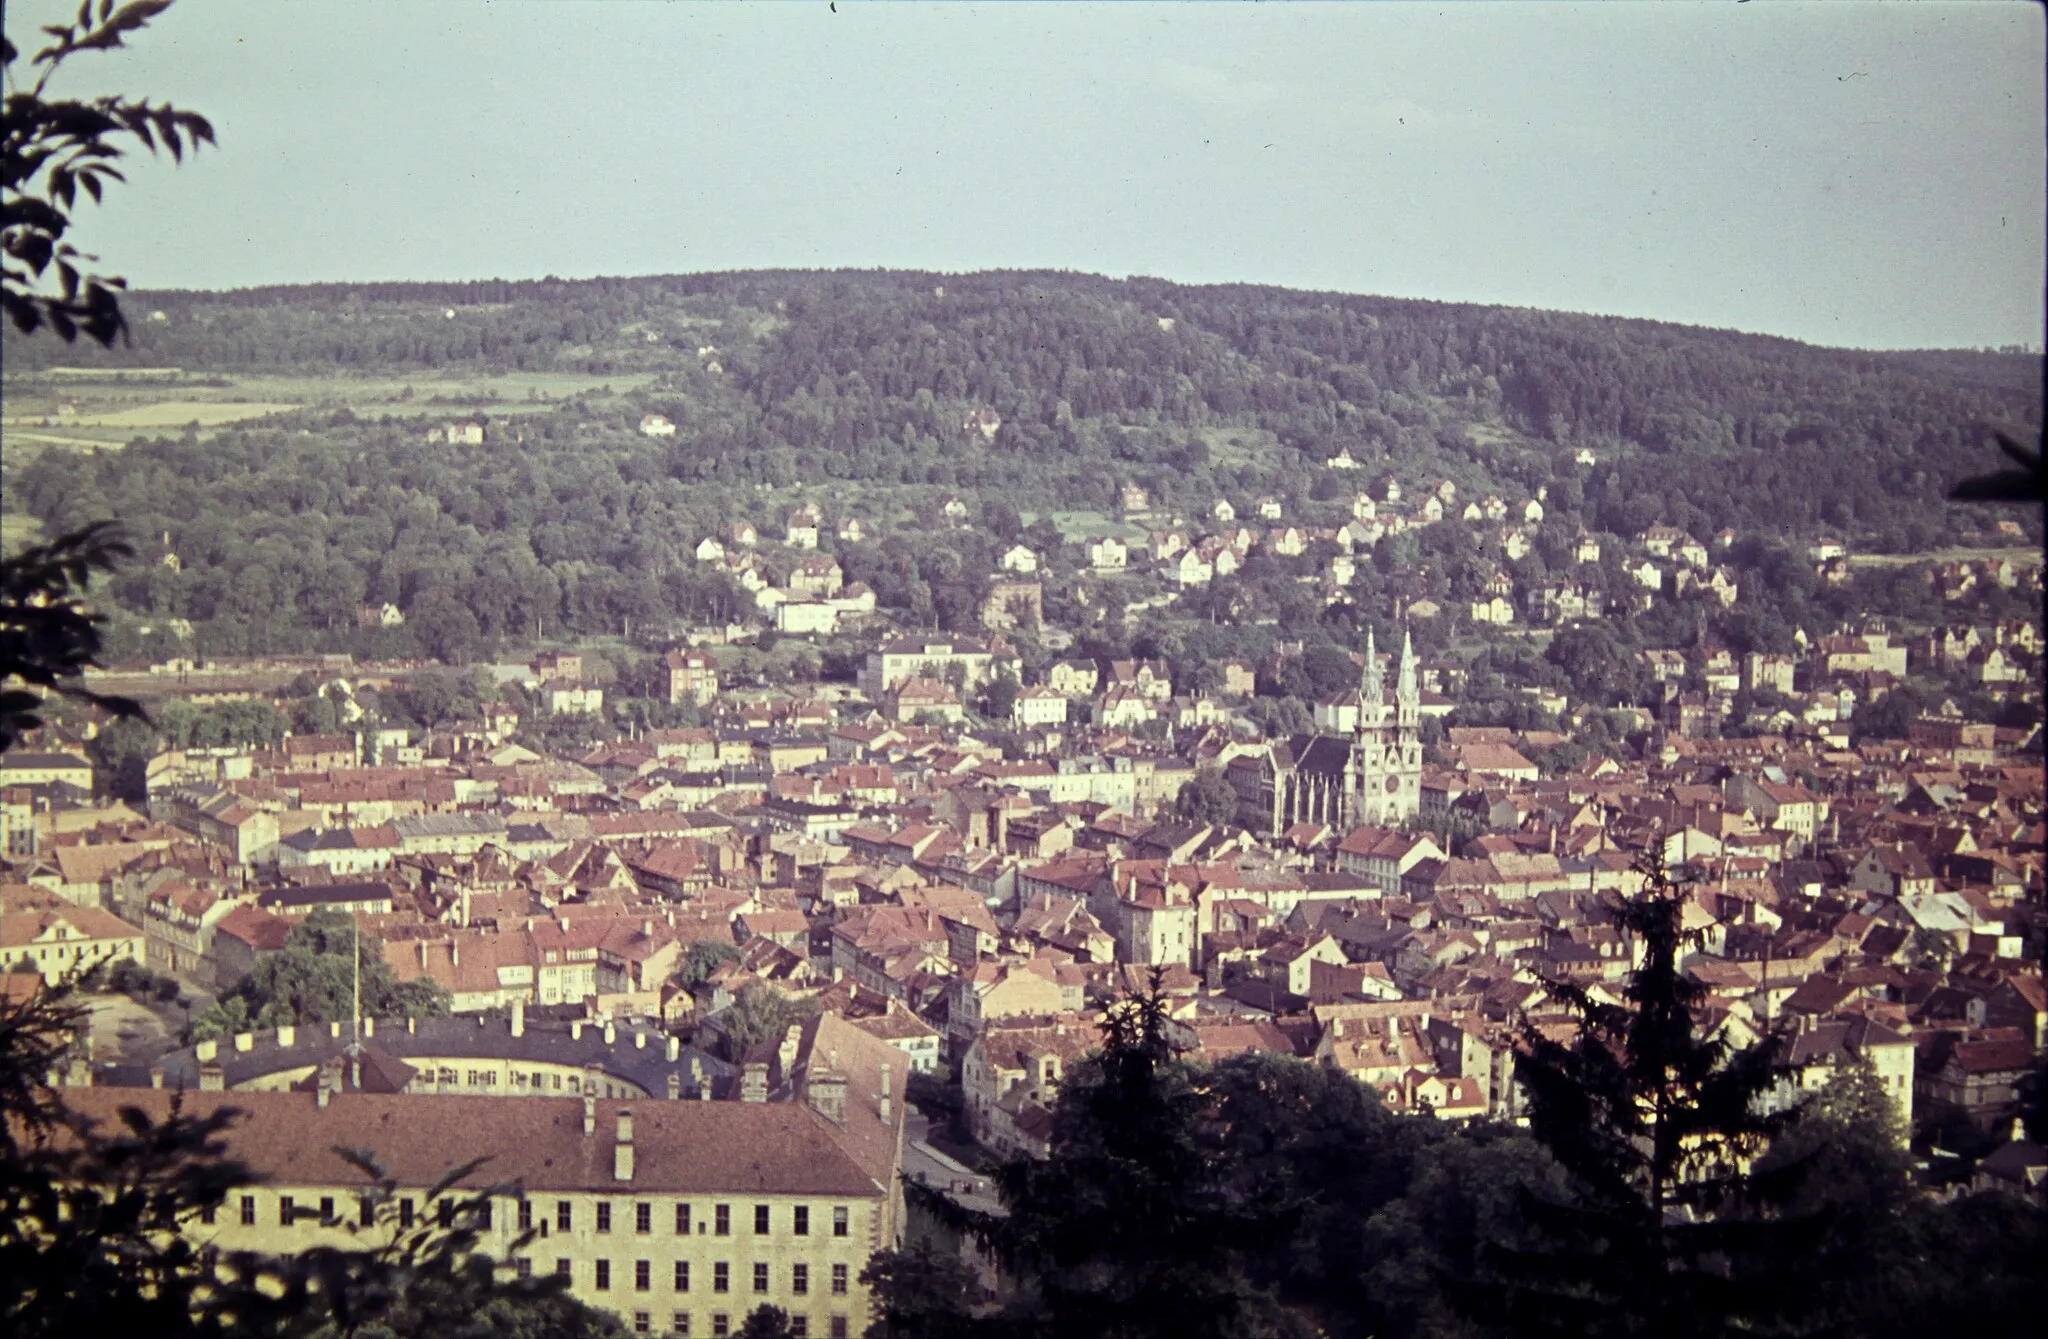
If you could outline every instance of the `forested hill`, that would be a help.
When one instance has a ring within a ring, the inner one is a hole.
[[[128,296],[134,342],[110,352],[5,335],[10,391],[53,366],[170,367],[227,381],[284,373],[339,381],[405,378],[409,405],[370,408],[347,396],[203,438],[175,436],[82,460],[56,452],[8,470],[9,506],[56,526],[113,514],[186,550],[281,540],[295,557],[370,570],[373,597],[412,589],[415,578],[380,576],[381,550],[409,525],[442,567],[474,568],[486,539],[523,563],[663,572],[695,540],[741,513],[767,520],[804,493],[872,520],[945,489],[1030,510],[1109,510],[1124,480],[1147,486],[1159,511],[1196,515],[1216,500],[1280,496],[1292,521],[1334,520],[1350,493],[1383,475],[1520,498],[1546,489],[1553,524],[1630,534],[1659,521],[1694,530],[1808,534],[1824,529],[1893,548],[1930,545],[1950,527],[1939,500],[1956,479],[1997,466],[1991,427],[2033,436],[2041,420],[2040,357],[1968,352],[1865,353],[1647,321],[1244,286],[1192,286],[1061,273],[840,272],[765,272],[575,281],[336,285]],[[455,418],[478,406],[436,397],[435,386],[494,373],[581,375],[584,390],[533,389],[524,413],[496,415],[485,447],[421,446],[421,407]],[[669,416],[678,434],[653,440],[636,431],[644,413]],[[962,424],[984,409],[1001,418],[990,438]],[[1362,466],[1348,475],[1323,467],[1342,448]],[[428,515],[468,535],[429,536]],[[226,553],[196,560],[212,569],[240,565]]]

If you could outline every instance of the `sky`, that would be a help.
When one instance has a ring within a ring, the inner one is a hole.
[[[208,115],[220,144],[185,163],[134,161],[130,184],[84,212],[74,240],[137,288],[231,288],[276,283],[620,275],[762,268],[1063,269],[1199,283],[1237,282],[1647,317],[1864,348],[2042,345],[2044,237],[2044,10],[2018,0],[1945,3],[1360,3],[992,4],[551,2],[183,0],[121,51],[75,57],[52,91],[143,93]],[[6,25],[18,47],[70,5],[13,0]]]

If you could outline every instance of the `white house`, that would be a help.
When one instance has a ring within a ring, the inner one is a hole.
[[[1027,546],[1020,543],[1012,546],[1001,556],[1000,565],[1004,570],[1022,574],[1033,574],[1039,569],[1039,559],[1037,554]]]
[[[1087,553],[1091,567],[1099,571],[1123,570],[1128,564],[1128,551],[1126,545],[1119,539],[1113,536],[1106,536],[1090,541],[1087,546]]]
[[[677,430],[676,425],[664,415],[650,413],[643,416],[639,428],[641,433],[652,438],[671,437],[675,435]]]

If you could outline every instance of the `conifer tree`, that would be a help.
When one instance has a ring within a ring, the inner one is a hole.
[[[1805,1332],[1818,1322],[1797,1265],[1825,1229],[1825,1210],[1787,1214],[1781,1209],[1805,1162],[1764,1176],[1752,1164],[1794,1117],[1769,1099],[1797,1068],[1786,1061],[1782,1030],[1740,1048],[1701,1027],[1704,990],[1681,971],[1681,954],[1698,936],[1682,927],[1685,891],[1652,854],[1638,865],[1644,887],[1611,907],[1612,919],[1641,952],[1617,1003],[1607,1003],[1573,982],[1549,981],[1549,992],[1576,1016],[1576,1034],[1561,1042],[1525,1022],[1517,1074],[1527,1097],[1531,1133],[1566,1170],[1573,1189],[1568,1198],[1524,1192],[1522,1208],[1544,1241],[1492,1252],[1495,1285],[1479,1289],[1479,1311],[1520,1334],[1699,1336]]]

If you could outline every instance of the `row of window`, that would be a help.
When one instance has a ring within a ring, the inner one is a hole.
[[[641,1200],[631,1205],[635,1232],[646,1235],[654,1230],[655,1204]],[[811,1206],[797,1205],[790,1208],[789,1232],[798,1237],[811,1235]],[[752,1205],[753,1234],[766,1236],[773,1232],[773,1206],[766,1204]],[[716,1236],[732,1235],[732,1205],[716,1204],[709,1230]],[[693,1209],[689,1202],[678,1202],[673,1206],[675,1234],[688,1235],[693,1231]],[[554,1229],[563,1232],[574,1230],[574,1202],[560,1199],[555,1204]],[[832,1236],[844,1238],[850,1236],[851,1210],[843,1205],[832,1207]],[[613,1205],[608,1201],[595,1202],[595,1232],[610,1233],[613,1227]],[[532,1228],[532,1202],[521,1200],[518,1206],[520,1230]],[[707,1225],[697,1221],[694,1230],[703,1233]]]
[[[292,1195],[278,1196],[278,1224],[289,1227],[302,1217],[314,1217],[311,1207],[300,1208]],[[635,1231],[643,1235],[653,1232],[654,1204],[642,1201],[632,1204]],[[716,1236],[732,1235],[732,1205],[715,1204],[711,1227]],[[795,1236],[810,1236],[810,1205],[791,1206],[790,1231]],[[753,1233],[769,1236],[773,1229],[773,1205],[753,1205]],[[692,1207],[687,1201],[674,1204],[674,1233],[687,1236],[693,1232]],[[554,1225],[559,1232],[573,1231],[574,1205],[570,1200],[556,1201]],[[850,1235],[850,1209],[846,1206],[833,1206],[831,1235],[842,1239]],[[609,1234],[613,1225],[612,1203],[606,1200],[595,1203],[595,1231]],[[239,1206],[241,1225],[254,1226],[258,1221],[257,1196],[242,1195]],[[318,1220],[323,1224],[339,1223],[335,1196],[319,1197]],[[532,1201],[517,1201],[517,1226],[522,1233],[535,1226]],[[398,1201],[401,1227],[412,1227],[416,1213],[414,1199],[405,1196]],[[358,1222],[364,1226],[374,1225],[374,1206],[366,1196],[358,1201]],[[453,1199],[437,1201],[438,1221],[443,1227],[451,1224],[455,1207]],[[491,1200],[480,1200],[477,1227],[488,1229],[492,1224]],[[216,1210],[210,1206],[201,1212],[202,1221],[209,1224],[216,1222]],[[694,1229],[701,1234],[707,1226],[699,1221]]]
[[[715,1338],[734,1334],[733,1317],[728,1313],[718,1312],[711,1315],[708,1334]],[[851,1325],[846,1315],[833,1315],[828,1320],[827,1339],[849,1339]],[[672,1312],[670,1333],[677,1336],[689,1336],[693,1334],[691,1313],[684,1311]],[[794,1339],[810,1339],[810,1317],[793,1313],[789,1318],[789,1330]],[[633,1331],[637,1334],[653,1333],[653,1318],[650,1312],[638,1311],[633,1314]]]
[[[632,1262],[633,1291],[652,1291],[655,1272],[655,1261],[642,1259]],[[806,1262],[791,1265],[790,1292],[798,1296],[810,1295],[813,1271]],[[731,1262],[720,1261],[712,1264],[711,1291],[719,1295],[732,1292]],[[597,1291],[609,1291],[613,1287],[612,1260],[599,1259],[592,1262],[592,1288]],[[690,1292],[692,1282],[691,1261],[671,1261],[671,1286],[675,1292]],[[829,1274],[829,1292],[837,1297],[847,1295],[850,1281],[849,1265],[832,1263]],[[751,1264],[751,1284],[753,1293],[768,1293],[771,1289],[771,1266],[764,1261]],[[555,1262],[555,1274],[574,1285],[574,1260],[559,1257]],[[520,1256],[515,1263],[519,1278],[529,1278],[532,1274],[532,1259]]]

